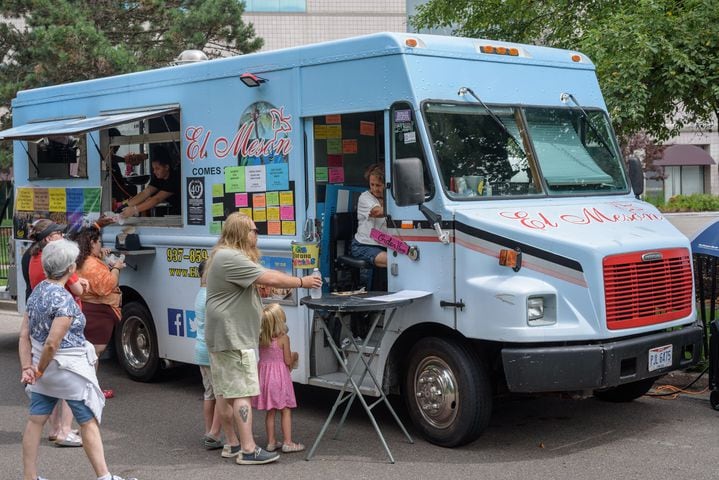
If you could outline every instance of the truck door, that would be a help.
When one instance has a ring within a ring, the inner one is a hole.
[[[421,212],[417,205],[405,206],[397,206],[389,190],[387,196],[388,227],[391,234],[407,244],[410,248],[410,252],[388,251],[388,286],[390,291],[409,290],[419,290],[432,292],[431,309],[424,303],[421,311],[412,313],[413,323],[426,322],[437,322],[455,328],[455,309],[441,306],[440,302],[455,303],[455,267],[452,225],[452,219],[445,213],[440,222],[442,230],[447,236],[444,244],[434,227]],[[424,206],[438,215],[442,214],[442,204],[433,182],[422,138],[423,133],[418,117],[410,104],[406,102],[398,102],[393,105],[389,112],[388,145],[390,164],[397,159],[408,158],[420,158],[423,171],[425,197]],[[400,181],[393,174],[387,178],[393,181]]]

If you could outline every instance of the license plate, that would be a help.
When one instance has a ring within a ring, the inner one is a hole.
[[[672,364],[673,345],[666,345],[664,346],[658,347],[650,349],[648,353],[648,371],[652,371],[671,366]]]

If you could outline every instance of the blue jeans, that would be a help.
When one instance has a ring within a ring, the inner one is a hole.
[[[374,266],[375,264],[375,259],[381,252],[386,252],[386,248],[375,245],[371,245],[363,244],[359,243],[354,237],[351,246],[351,253],[352,257],[366,261]]]
[[[57,403],[60,399],[35,392],[32,392],[30,402],[30,415],[36,415],[41,416],[50,414]],[[79,400],[66,400],[78,424],[82,425],[93,419],[94,415],[90,408],[86,406],[84,402]]]

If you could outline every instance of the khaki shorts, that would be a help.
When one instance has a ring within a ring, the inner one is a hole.
[[[203,399],[207,401],[215,400],[215,398],[212,380],[210,367],[206,365],[199,365],[204,389]]]
[[[254,348],[245,350],[235,350],[216,352],[210,352],[210,364],[214,393],[227,399],[252,397],[260,393],[256,355]]]

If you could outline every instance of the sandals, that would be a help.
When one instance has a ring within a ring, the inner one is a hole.
[[[72,432],[71,432],[63,439],[56,439],[54,442],[57,447],[82,447],[83,444],[80,436]]]
[[[301,443],[294,442],[290,444],[282,444],[281,449],[282,453],[290,453],[303,451],[306,447]]]
[[[50,435],[46,438],[51,442],[55,442],[57,439],[57,435]],[[79,435],[80,433],[81,432],[77,429],[70,430],[72,434]]]
[[[283,447],[283,445],[281,442],[277,442],[274,444],[268,444],[265,450],[269,452],[273,452]]]

